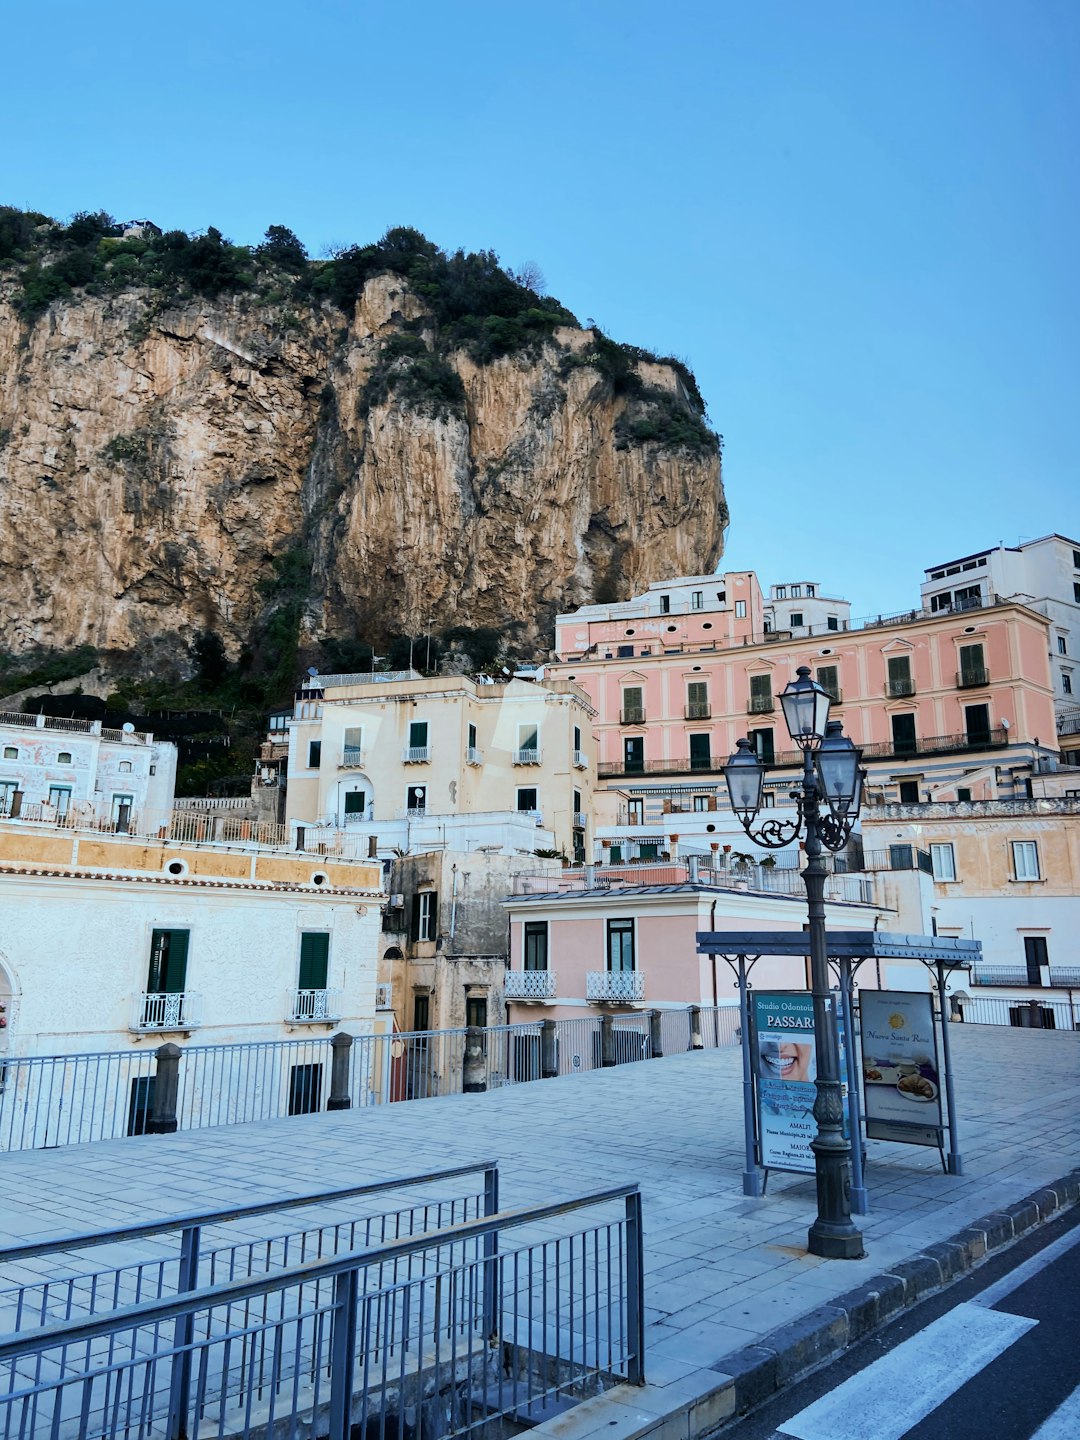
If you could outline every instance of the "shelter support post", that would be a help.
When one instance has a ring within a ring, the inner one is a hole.
[[[862,1132],[859,1065],[860,1061],[855,1042],[852,963],[850,958],[844,957],[840,959],[840,982],[845,1038],[847,1048],[848,1104],[851,1132],[852,1185],[851,1190],[851,1208],[853,1213],[863,1215],[868,1214],[868,1198],[865,1183],[865,1159]]]
[[[745,1161],[742,1183],[744,1195],[759,1198],[764,1194],[764,1176],[757,1163],[755,1119],[749,1014],[747,957],[741,953],[737,958],[737,984],[739,992],[741,1049],[742,1053]]]
[[[959,1176],[963,1175],[963,1161],[958,1149],[957,1124],[948,1018],[947,1013],[946,974],[944,961],[939,958],[935,965],[942,1036],[942,1062],[945,1080],[949,1134],[949,1148],[947,1160],[948,1174]]]

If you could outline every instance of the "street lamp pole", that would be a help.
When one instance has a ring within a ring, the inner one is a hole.
[[[826,849],[836,851],[846,844],[859,809],[862,785],[861,756],[836,721],[828,721],[830,696],[810,678],[809,667],[799,667],[798,676],[780,696],[788,729],[803,755],[801,786],[793,794],[798,816],[792,821],[771,818],[757,825],[763,794],[764,768],[747,740],[741,740],[725,771],[732,808],[750,839],[768,848],[780,848],[792,842],[805,827],[805,867],[802,871],[808,899],[808,934],[815,1033],[816,1097],[813,1112],[817,1129],[810,1146],[815,1158],[817,1215],[807,1234],[810,1253],[827,1258],[861,1258],[864,1253],[862,1234],[850,1219],[851,1147],[843,1132],[844,1116],[836,1004],[829,980],[825,909]]]

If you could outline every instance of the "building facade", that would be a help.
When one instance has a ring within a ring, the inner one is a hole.
[[[485,684],[466,677],[375,676],[313,676],[300,690],[289,729],[287,820],[291,827],[320,823],[375,838],[375,853],[389,856],[409,823],[428,825],[453,817],[457,844],[464,849],[505,842],[496,833],[510,823],[516,835],[524,819],[529,835],[528,851],[554,847],[570,858],[586,854],[595,770],[591,708],[583,689],[561,677],[551,684],[513,678],[504,684]]]

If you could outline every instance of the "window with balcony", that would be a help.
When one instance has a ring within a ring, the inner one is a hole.
[[[523,968],[527,971],[547,971],[549,967],[548,926],[547,921],[533,921],[524,923],[523,950]]]
[[[688,682],[687,687],[686,712],[686,719],[710,719],[710,711],[707,682]]]
[[[624,770],[627,774],[644,772],[645,767],[644,746],[644,737],[636,736],[624,738]]]
[[[1042,985],[1042,967],[1049,965],[1047,941],[1045,936],[1023,936],[1027,983],[1033,985]]]
[[[1040,879],[1040,873],[1037,842],[1026,841],[1024,842],[1011,842],[1013,873],[1016,881],[1036,881]]]
[[[14,780],[0,780],[0,815],[10,815],[14,804],[14,797],[18,789],[18,782]]]
[[[467,727],[466,763],[470,765],[480,765],[482,761],[482,756],[477,744],[478,738],[477,725],[470,723]]]
[[[916,718],[912,712],[911,713],[893,714],[890,718],[892,737],[892,747],[894,755],[907,755],[917,753]]]
[[[826,626],[829,631],[839,631],[839,617],[830,615],[826,619]]]
[[[329,949],[330,937],[328,932],[301,932],[298,977],[298,990],[302,992],[321,991],[325,992],[328,982]]]
[[[904,804],[917,804],[921,803],[920,786],[919,780],[901,780],[898,785],[899,795],[899,803]]]
[[[407,763],[424,763],[430,761],[429,730],[428,721],[412,721],[409,725],[408,742],[404,758]]]
[[[958,684],[962,688],[988,684],[989,675],[984,662],[984,648],[982,644],[963,645],[959,649],[959,661]]]
[[[426,797],[427,785],[412,785],[407,787],[406,798],[406,807],[410,817],[420,817],[426,813]]]
[[[197,998],[186,991],[190,931],[186,929],[162,929],[152,930],[146,989],[139,998],[131,1028],[139,1030],[185,1029],[195,1021],[194,1003]]]
[[[911,670],[911,657],[907,655],[900,655],[887,657],[887,691],[890,697],[901,697],[915,694]]]
[[[111,810],[110,814],[112,822],[121,828],[126,828],[131,818],[134,800],[133,794],[127,793],[113,793],[111,800]]]
[[[712,764],[711,753],[711,742],[709,733],[691,734],[689,738],[689,757],[691,770],[709,770]]]
[[[767,713],[772,711],[774,707],[771,674],[749,676],[749,685],[750,694],[749,703],[749,713]]]
[[[640,724],[644,722],[645,714],[643,700],[643,688],[636,686],[624,688],[622,692],[622,724]]]
[[[966,743],[973,748],[982,748],[990,745],[991,739],[990,709],[986,703],[964,706]]]
[[[635,970],[635,946],[634,923],[633,919],[609,919],[606,926],[607,936],[607,971],[612,972],[631,972]]]
[[[645,803],[643,798],[630,798],[627,803],[627,821],[630,826],[639,826],[645,824]]]
[[[817,682],[830,696],[834,702],[840,702],[841,694],[839,686],[839,671],[836,665],[817,667],[815,678]]]
[[[747,733],[752,747],[764,765],[769,766],[775,764],[774,732],[772,728],[766,729],[752,729]]]
[[[48,805],[54,808],[58,818],[66,816],[70,810],[72,791],[70,786],[49,786],[47,801]]]
[[[413,894],[410,930],[410,939],[415,942],[430,942],[435,940],[438,914],[438,901],[437,892],[430,890]]]
[[[540,750],[538,725],[531,723],[518,724],[517,737],[517,746],[514,758],[514,763],[520,765],[535,765],[540,763]]]
[[[930,850],[932,873],[934,880],[942,882],[951,882],[957,880],[954,847],[952,843],[930,843]]]
[[[344,813],[346,817],[352,816],[362,820],[366,810],[366,792],[361,789],[347,791],[344,796]]]

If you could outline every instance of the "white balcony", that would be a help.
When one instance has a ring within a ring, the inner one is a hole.
[[[481,766],[483,762],[483,752],[475,747],[470,746],[466,750],[465,757],[467,765],[477,766]]]
[[[303,1024],[332,1023],[340,1019],[342,1011],[341,1000],[341,990],[323,988],[321,989],[300,989],[289,992],[286,1021],[291,1024]]]
[[[574,750],[572,760],[574,768],[582,769],[587,768],[587,762],[584,752],[580,750]]]
[[[198,1027],[201,1022],[202,995],[195,992],[144,992],[136,996],[130,1026],[131,1031],[141,1033],[190,1030]]]
[[[364,767],[364,754],[361,747],[345,746],[343,750],[342,759],[338,768],[345,769],[360,769]]]
[[[644,1001],[644,977],[641,971],[614,971],[586,972],[586,1001],[593,1003],[620,1005]]]
[[[431,746],[417,746],[415,747],[405,747],[403,751],[403,763],[414,764],[429,763],[431,759]]]
[[[541,764],[541,752],[539,748],[532,747],[513,751],[513,765],[524,766]]]
[[[575,811],[573,814],[573,826],[576,828],[585,829],[587,818],[585,812]]]
[[[507,971],[504,981],[504,998],[509,1001],[532,1002],[543,1002],[553,1000],[556,995],[556,972],[546,970]]]

